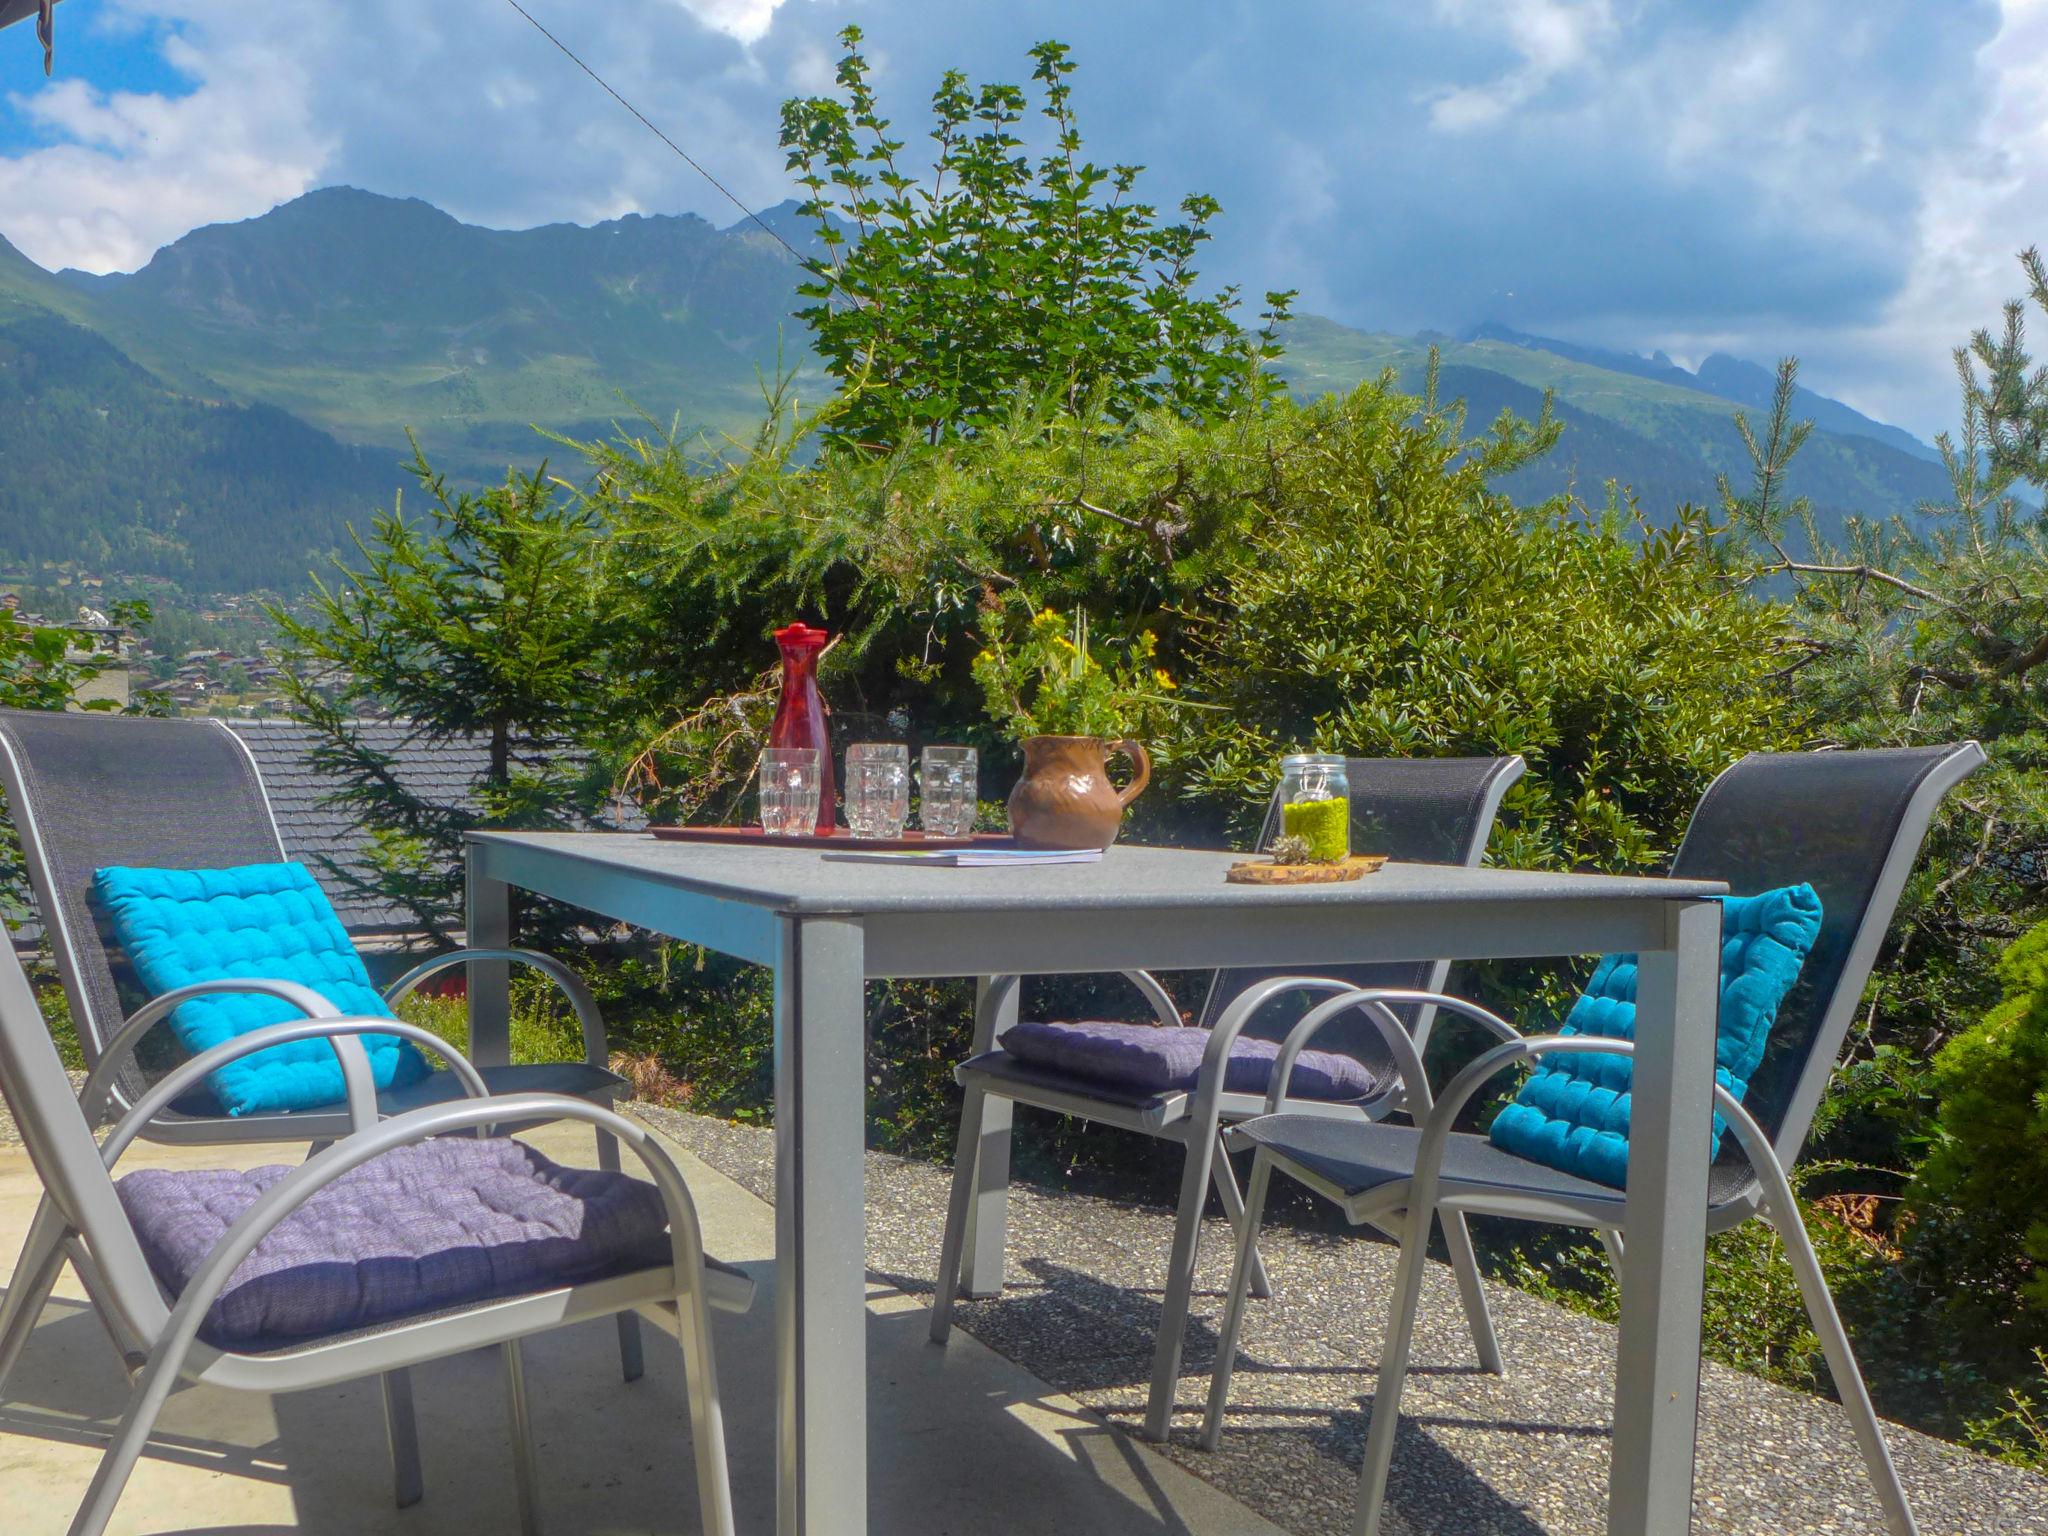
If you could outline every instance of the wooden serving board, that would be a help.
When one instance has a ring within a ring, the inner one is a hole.
[[[1245,861],[1231,866],[1226,873],[1227,882],[1260,885],[1297,885],[1350,882],[1379,869],[1389,860],[1387,855],[1353,855],[1340,862],[1324,864],[1279,865],[1268,860]]]
[[[927,849],[1008,848],[1017,846],[1012,835],[999,833],[974,833],[962,838],[938,838],[913,829],[896,838],[857,838],[843,826],[828,834],[768,834],[758,826],[652,826],[647,829],[654,837],[664,840],[810,849],[860,849],[874,851],[893,851]]]

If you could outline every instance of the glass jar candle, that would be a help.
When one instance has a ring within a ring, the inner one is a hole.
[[[1350,807],[1346,758],[1333,754],[1296,754],[1282,758],[1280,797],[1281,814],[1280,835],[1306,843],[1310,863],[1338,863],[1350,855]]]

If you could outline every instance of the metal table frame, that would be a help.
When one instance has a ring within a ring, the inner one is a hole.
[[[1271,888],[1224,885],[1230,854],[1116,847],[1100,863],[1017,870],[914,868],[823,861],[815,852],[669,843],[630,833],[473,833],[468,844],[468,943],[484,949],[507,946],[514,886],[774,971],[778,1536],[863,1536],[867,1529],[863,984],[867,978],[981,977],[1068,972],[1325,964],[1435,957],[1478,960],[1637,951],[1640,959],[1628,1221],[1632,1236],[1621,1303],[1608,1530],[1630,1536],[1665,1536],[1690,1524],[1720,922],[1715,883],[1394,864],[1357,884]],[[482,1067],[509,1056],[508,973],[501,961],[470,965],[471,1057]],[[998,1035],[1010,1017],[983,1021]]]

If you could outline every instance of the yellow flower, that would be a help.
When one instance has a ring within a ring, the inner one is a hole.
[[[1164,669],[1154,668],[1153,677],[1157,686],[1164,691],[1174,691],[1178,685]]]

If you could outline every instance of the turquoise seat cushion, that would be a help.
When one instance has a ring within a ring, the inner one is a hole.
[[[1819,933],[1822,920],[1821,898],[1808,884],[1723,900],[1715,1080],[1740,1102],[1763,1056],[1773,1023]],[[1615,1187],[1626,1187],[1633,1066],[1628,1056],[1586,1053],[1546,1057],[1494,1120],[1489,1133],[1494,1145],[1532,1161]],[[1636,1019],[1637,956],[1625,954],[1604,957],[1558,1033],[1633,1040]],[[1709,1156],[1717,1154],[1726,1123],[1715,1114]]]
[[[290,862],[208,870],[107,867],[94,873],[94,899],[143,988],[153,997],[195,983],[231,978],[263,978],[297,982],[320,994],[348,1016],[391,1017],[324,892],[302,864]],[[231,1063],[211,1074],[207,1081],[222,1109],[232,1116],[335,1105],[346,1099],[344,1082],[334,1048],[323,1039],[276,1045]],[[170,1014],[168,1025],[187,1052],[196,1054],[259,1027],[303,1017],[282,999],[246,994],[225,994],[186,1001]],[[359,1036],[380,1090],[411,1084],[428,1073],[428,1064],[411,1044],[390,1035]]]

